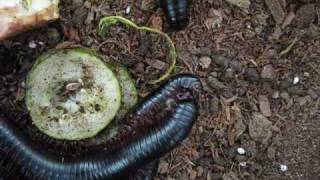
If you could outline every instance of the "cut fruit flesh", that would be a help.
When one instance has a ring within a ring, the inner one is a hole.
[[[39,57],[28,76],[27,81],[27,90],[26,103],[30,113],[33,123],[43,132],[51,137],[58,139],[73,140],[78,140],[93,137],[108,125],[117,113],[120,107],[121,101],[121,91],[119,83],[111,67],[104,63],[100,58],[81,49],[70,49],[56,51]]]

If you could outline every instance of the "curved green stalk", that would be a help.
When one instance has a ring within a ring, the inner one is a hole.
[[[155,80],[150,81],[149,83],[152,84],[156,84],[168,78],[175,68],[177,55],[176,50],[174,44],[169,36],[165,33],[156,29],[148,27],[143,26],[139,26],[134,23],[131,21],[123,17],[119,16],[111,16],[103,18],[102,18],[99,23],[98,31],[99,35],[103,38],[106,38],[107,34],[107,29],[111,26],[116,24],[119,23],[125,24],[127,26],[139,30],[137,31],[142,31],[155,33],[165,38],[168,43],[169,52],[169,56],[171,63],[169,67],[163,75],[159,78]]]

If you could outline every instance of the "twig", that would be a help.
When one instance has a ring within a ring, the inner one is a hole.
[[[279,57],[281,57],[286,54],[290,52],[295,44],[298,40],[298,38],[294,38],[294,39],[287,48],[280,52]]]

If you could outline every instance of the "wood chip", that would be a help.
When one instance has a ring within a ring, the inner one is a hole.
[[[78,29],[76,29],[72,27],[69,29],[69,36],[70,34],[69,39],[71,41],[80,42],[80,38]]]
[[[246,13],[250,12],[249,11],[250,4],[250,0],[226,0],[227,2],[236,6],[237,6]]]
[[[280,52],[279,57],[283,57],[281,56],[288,54],[292,49],[295,44],[298,40],[296,37],[289,45],[289,46],[282,51]]]
[[[262,114],[267,117],[270,117],[272,114],[270,106],[270,103],[267,96],[265,95],[260,95],[259,98],[259,107]]]
[[[82,86],[81,83],[77,82],[73,83],[70,83],[66,85],[65,89],[68,91],[74,91],[78,89]]]
[[[281,27],[283,29],[286,27],[291,24],[291,23],[295,17],[295,13],[291,11],[287,16],[284,21]]]
[[[156,15],[152,15],[150,19],[151,23],[151,27],[157,29],[157,30],[162,31],[163,29],[162,30],[163,25],[163,21],[161,17],[162,16]]]
[[[160,161],[159,166],[159,172],[160,174],[164,174],[168,172],[169,166],[169,164],[165,161]]]
[[[59,10],[58,6],[59,0],[48,0],[36,1],[32,2],[31,0],[27,1],[17,0],[1,0],[0,3],[0,42],[19,33],[23,32],[32,28],[40,26],[50,21],[55,20],[59,18]]]
[[[279,1],[280,0],[265,0],[265,2],[271,12],[272,15],[277,24],[282,24],[283,21],[286,16],[286,14],[281,5]]]
[[[73,47],[76,43],[72,41],[65,41],[63,42],[58,44],[55,48],[58,49],[62,49],[69,48]]]
[[[165,70],[169,68],[169,65],[166,63],[162,61],[158,60],[153,60],[149,59],[147,60],[146,60],[148,64],[149,65],[156,69],[161,70]]]

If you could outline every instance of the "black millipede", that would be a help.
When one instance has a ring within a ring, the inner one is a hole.
[[[173,30],[180,30],[186,27],[189,21],[189,10],[191,2],[191,0],[160,0],[160,6],[163,10],[166,16],[167,23],[169,24],[169,28]]]
[[[188,74],[182,74],[176,76],[160,87],[158,91],[154,91],[153,94],[148,96],[152,97],[148,102],[144,101],[140,103],[145,104],[144,108],[140,108],[140,110],[135,113],[127,113],[132,117],[128,118],[125,118],[124,121],[131,121],[126,124],[133,124],[142,120],[147,119],[145,120],[151,119],[154,121],[158,121],[162,117],[158,115],[163,115],[167,113],[157,113],[164,110],[167,105],[173,102],[172,97],[179,95],[179,92],[183,94],[181,90],[186,90],[192,92],[190,93],[196,97],[199,93],[200,95],[201,85],[198,79],[192,75]],[[105,145],[96,145],[92,142],[96,141],[95,137],[88,139],[76,141],[67,141],[54,139],[41,132],[33,125],[31,120],[26,113],[21,114],[18,116],[13,116],[7,113],[6,115],[11,119],[9,120],[13,122],[29,135],[32,139],[38,143],[41,143],[42,148],[46,148],[53,153],[57,153],[62,156],[80,155],[89,151],[93,149],[97,149],[106,148]],[[127,122],[122,122],[118,123],[119,129]],[[104,142],[114,147],[115,142]],[[141,129],[141,125],[137,124],[138,128]],[[121,140],[122,139],[126,139],[126,137],[122,138],[116,138]],[[156,109],[155,106],[163,106]],[[156,112],[157,116],[153,116]],[[128,136],[131,137],[130,133]]]
[[[201,84],[198,78],[192,75],[184,74],[174,77],[148,96],[130,112],[129,112],[124,121],[132,122],[132,119],[140,119],[147,122],[152,122],[146,130],[135,129],[127,138],[110,150],[98,149],[81,155],[64,157],[50,152],[35,142],[18,128],[0,112],[0,165],[15,178],[19,179],[84,179],[113,179],[120,178],[133,172],[150,162],[158,159],[163,155],[171,150],[184,140],[190,131],[192,126],[198,115],[197,97],[201,91]],[[163,115],[158,115],[166,111]]]

